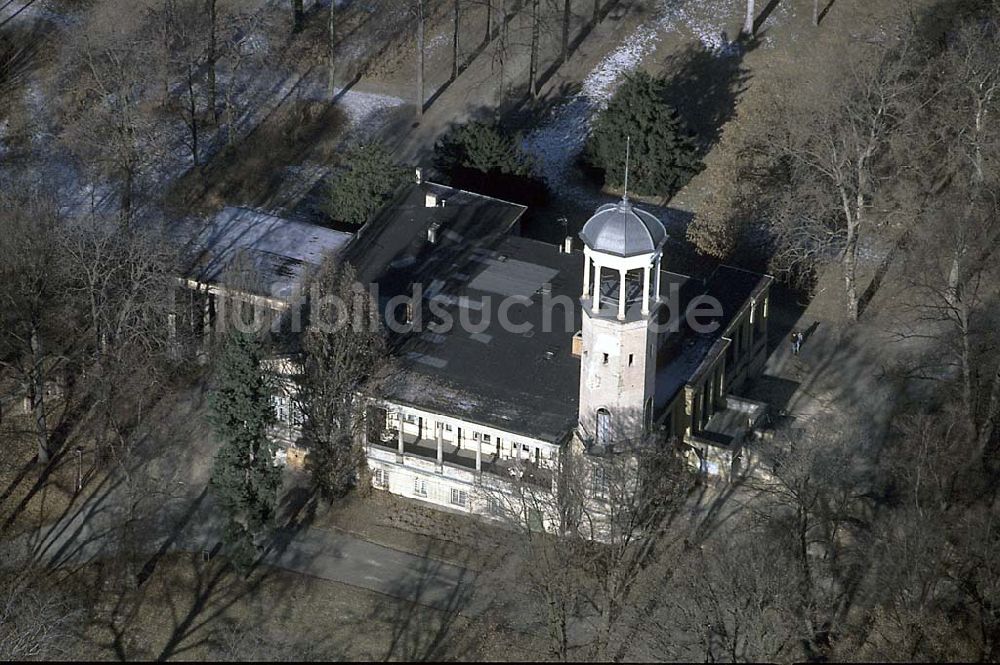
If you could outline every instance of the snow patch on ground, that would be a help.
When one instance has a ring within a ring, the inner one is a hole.
[[[706,49],[720,57],[730,57],[739,53],[739,46],[728,38],[720,23],[729,17],[732,5],[724,0],[698,0],[692,3],[681,0],[661,0],[652,20],[644,22],[598,64],[584,80],[580,92],[553,109],[549,118],[536,129],[525,136],[523,144],[527,152],[534,156],[550,187],[557,193],[595,207],[604,201],[598,193],[578,183],[573,163],[583,148],[593,115],[605,107],[625,76],[639,67],[643,59],[654,50],[665,32],[686,30],[693,33]]]
[[[351,125],[351,134],[360,134],[364,139],[381,126],[381,120],[395,108],[404,104],[404,100],[393,96],[349,90],[338,100],[337,105],[344,110]]]

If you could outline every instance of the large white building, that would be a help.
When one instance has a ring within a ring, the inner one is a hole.
[[[333,237],[324,240],[356,268],[360,282],[377,286],[382,313],[405,325],[389,333],[395,370],[383,393],[370,398],[364,444],[374,486],[402,496],[459,511],[488,515],[501,511],[496,499],[513,477],[552,492],[560,458],[571,445],[586,452],[603,450],[610,443],[647,437],[675,438],[688,446],[691,461],[707,474],[724,474],[740,452],[743,434],[760,414],[763,406],[732,395],[762,368],[766,353],[770,277],[723,265],[704,281],[671,272],[666,231],[656,217],[625,200],[600,207],[584,226],[579,241],[568,238],[557,246],[518,235],[524,207],[418,180],[403,191],[347,243]],[[290,401],[278,396],[279,415],[287,417],[283,438],[295,455],[295,415]],[[699,327],[683,316],[700,299],[704,310]],[[195,275],[189,278],[196,289],[203,282]],[[416,293],[409,305],[399,297]]]

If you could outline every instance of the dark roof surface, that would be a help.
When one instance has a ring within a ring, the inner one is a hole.
[[[413,293],[414,284],[421,289],[420,329],[393,333],[391,345],[399,370],[386,387],[388,399],[558,444],[576,423],[580,361],[572,355],[572,337],[581,325],[578,300],[582,289],[583,253],[561,253],[559,247],[509,234],[525,208],[486,197],[427,183],[407,188],[345,251],[363,282],[376,283],[383,313],[394,296]],[[560,298],[567,306],[556,308],[550,326],[543,319],[543,298]],[[505,329],[498,318],[507,298],[508,320],[517,327]],[[444,207],[426,207],[427,192],[444,199]],[[392,312],[400,324],[405,323],[404,306]],[[430,242],[427,231],[433,224],[436,241]],[[438,326],[449,318],[454,322],[448,330]]]

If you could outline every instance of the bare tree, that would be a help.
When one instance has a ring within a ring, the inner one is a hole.
[[[491,493],[492,499],[504,507],[505,522],[515,527],[522,554],[534,569],[529,581],[544,604],[552,654],[560,658],[567,658],[569,629],[584,608],[597,613],[598,628],[589,647],[597,659],[608,660],[628,646],[614,640],[626,617],[631,615],[631,604],[647,570],[654,560],[690,487],[690,474],[670,444],[650,442],[599,455],[587,454],[575,444],[563,452],[552,485],[540,481],[548,476],[542,472],[523,472],[511,493],[499,488]]]
[[[733,524],[727,533],[699,546],[688,545],[682,554],[662,568],[664,576],[669,577],[669,585],[656,587],[659,601],[643,630],[659,658],[694,662],[780,662],[803,659],[798,647],[802,636],[795,593],[788,587],[788,571],[793,564],[779,540],[747,523]]]
[[[111,0],[96,6],[89,15],[86,28],[74,34],[63,50],[63,66],[62,79],[68,93],[64,101],[63,118],[67,126],[63,137],[72,151],[86,164],[91,165],[98,175],[109,176],[117,182],[120,190],[120,211],[126,223],[131,217],[140,180],[151,166],[158,163],[164,141],[164,127],[153,118],[144,103],[153,96],[151,74],[156,70],[151,64],[149,45],[141,30],[145,12],[136,12],[133,6],[124,6],[121,0]]]
[[[852,64],[850,72],[835,88],[839,97],[832,103],[825,99],[823,108],[808,111],[787,109],[777,133],[762,140],[759,148],[773,157],[775,166],[766,197],[777,191],[772,228],[778,247],[775,259],[779,267],[791,271],[812,270],[832,253],[838,251],[846,297],[846,314],[852,321],[860,315],[857,279],[859,248],[872,230],[871,211],[875,197],[882,195],[893,165],[886,157],[890,139],[905,110],[911,86],[907,51],[911,39],[905,35],[892,47],[865,54]]]
[[[45,588],[32,578],[30,569],[15,575],[4,575],[0,580],[0,658],[6,661],[59,658],[68,654],[67,646],[82,615],[65,594],[56,589]]]
[[[11,188],[0,199],[0,205],[6,212],[5,227],[0,235],[0,269],[5,287],[0,294],[3,302],[2,334],[0,338],[0,362],[16,375],[32,416],[39,464],[47,464],[50,458],[47,391],[70,352],[71,340],[67,334],[74,327],[75,309],[67,290],[69,279],[59,243],[59,213],[40,191],[29,186],[22,190]]]
[[[356,281],[354,272],[349,265],[341,266],[327,259],[312,282],[308,328],[303,336],[303,368],[297,398],[304,419],[302,434],[304,444],[310,451],[307,464],[315,486],[326,499],[342,495],[352,487],[363,464],[364,452],[359,443],[365,422],[363,395],[376,394],[385,372],[385,345],[379,325],[377,303],[373,303],[369,293]]]

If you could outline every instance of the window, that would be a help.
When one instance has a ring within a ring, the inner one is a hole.
[[[486,443],[490,443],[491,441],[491,435],[485,434],[483,434],[483,442]]]
[[[596,496],[604,496],[607,491],[607,480],[604,468],[600,466],[596,466],[593,470],[592,476],[593,488],[593,494]]]
[[[499,516],[503,515],[503,507],[502,503],[500,499],[495,497],[490,497],[488,500],[488,510],[489,514],[495,516]]]
[[[466,491],[453,488],[451,491],[451,503],[458,506],[465,507],[467,504],[468,497]]]
[[[290,401],[285,395],[271,395],[271,403],[274,410],[277,421],[282,422],[288,422],[289,418],[289,413]]]
[[[414,493],[416,496],[425,497],[427,496],[427,488],[426,481],[419,477],[415,477],[414,482]]]
[[[452,425],[448,424],[445,424],[445,431],[451,432],[453,429]]]
[[[607,365],[609,362],[609,354],[607,353],[603,353],[603,364]]]
[[[479,440],[480,438],[480,433],[478,432],[473,432],[473,439],[475,440]]]
[[[405,422],[408,423],[415,423],[417,419],[415,415],[411,414],[406,414],[404,417]]]
[[[388,487],[388,473],[386,470],[379,468],[381,469],[375,469],[373,473],[373,483],[375,487],[384,488]]]
[[[633,354],[629,354],[628,359],[628,366],[633,366],[634,355]]]

